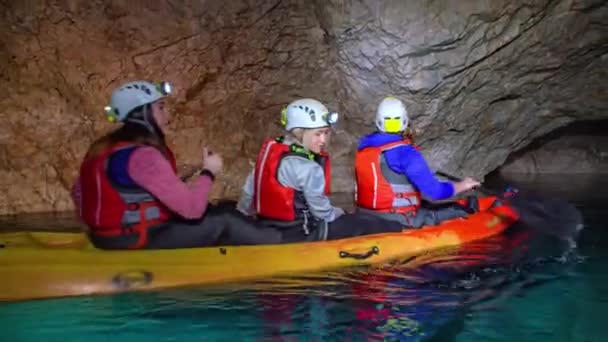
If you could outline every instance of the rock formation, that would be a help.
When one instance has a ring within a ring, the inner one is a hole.
[[[0,0],[0,120],[0,214],[72,209],[68,191],[77,174],[79,163],[89,143],[114,126],[104,121],[102,110],[113,88],[130,79],[170,80],[177,90],[170,102],[173,118],[168,138],[183,168],[195,167],[200,161],[202,147],[206,145],[223,154],[227,171],[218,181],[214,196],[235,197],[264,137],[281,133],[278,117],[281,107],[296,97],[316,97],[342,113],[342,121],[333,139],[334,191],[352,191],[351,165],[357,137],[371,130],[374,107],[383,96],[393,93],[406,101],[423,150],[434,168],[481,177],[503,163],[512,151],[518,150],[537,138],[574,121],[606,118],[608,93],[605,86],[608,37],[606,33],[607,1],[577,0],[495,1],[299,0],[201,0],[141,1],[66,0],[52,2]]]
[[[539,139],[523,150],[513,154],[509,157],[504,165],[499,168],[500,173],[504,175],[539,174],[608,174],[608,121],[604,120],[599,122],[579,122],[559,129]],[[572,181],[570,176],[567,181]]]

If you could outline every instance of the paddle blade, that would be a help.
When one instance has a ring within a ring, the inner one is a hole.
[[[572,247],[577,246],[575,242],[579,234],[583,227],[583,218],[581,212],[572,204],[564,200],[556,199],[543,199],[530,195],[526,195],[519,193],[506,199],[519,214],[521,223],[530,228],[545,234],[557,237],[562,240],[568,241]]]

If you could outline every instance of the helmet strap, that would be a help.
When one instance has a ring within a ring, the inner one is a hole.
[[[159,135],[160,130],[157,125],[151,113],[149,103],[143,106],[141,113],[142,113],[141,118],[138,116],[134,117],[131,115],[128,116],[125,121],[138,124],[143,126],[151,133],[155,135]]]

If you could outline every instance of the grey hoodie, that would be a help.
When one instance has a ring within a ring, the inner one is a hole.
[[[306,200],[308,206],[313,216],[324,221],[329,222],[333,221],[344,213],[342,209],[331,205],[329,198],[324,194],[325,184],[324,170],[319,164],[311,160],[296,156],[287,156],[281,160],[277,173],[279,183],[294,190],[302,192]],[[242,194],[236,208],[247,215],[252,215],[256,213],[253,204],[254,185],[253,175],[255,168],[250,172],[242,189]],[[286,139],[283,143],[288,145],[294,143]]]

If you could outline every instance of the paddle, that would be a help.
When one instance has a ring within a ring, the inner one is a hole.
[[[508,202],[519,214],[521,223],[527,226],[542,232],[559,238],[568,242],[572,247],[576,246],[575,240],[583,226],[582,214],[574,205],[564,200],[556,199],[547,199],[529,194],[524,194],[518,190],[510,187],[505,191],[498,191],[490,189],[484,186],[479,186],[478,190],[488,195],[494,195],[504,201]],[[438,170],[436,174],[452,181],[463,181],[460,178]]]

